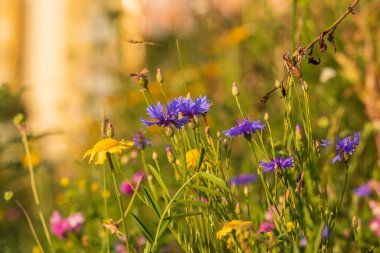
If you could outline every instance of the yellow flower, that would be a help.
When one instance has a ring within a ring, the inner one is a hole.
[[[286,226],[287,230],[288,233],[294,231],[296,227],[296,224],[294,222],[290,221],[291,222],[287,222]]]
[[[94,182],[91,184],[91,191],[93,192],[97,192],[99,190],[100,186],[98,183]]]
[[[232,220],[224,225],[216,234],[217,238],[220,239],[230,233],[234,230],[236,230],[244,226],[250,225],[254,223],[250,221],[248,221]]]
[[[89,162],[90,164],[93,160],[95,164],[103,164],[107,158],[106,154],[107,152],[112,154],[112,153],[116,155],[116,156],[120,156],[120,155],[123,149],[124,150],[128,149],[134,145],[134,143],[129,141],[123,141],[125,140],[118,141],[112,138],[108,138],[100,140],[96,143],[94,147],[86,152],[82,159],[83,159],[87,156],[90,156]]]
[[[33,246],[32,251],[32,253],[41,253],[42,252],[38,246]]]
[[[40,157],[38,153],[32,150],[30,152],[30,157],[32,165],[32,167],[35,167],[39,165],[41,161]],[[22,159],[22,163],[24,167],[25,168],[29,168],[29,163],[27,155],[25,154]]]
[[[188,169],[192,169],[193,170],[196,168],[200,154],[199,150],[197,149],[194,149],[187,151],[185,155],[186,159],[186,164]],[[200,169],[203,170],[205,169],[205,164],[206,164],[210,167],[214,164],[207,159],[207,155],[205,154],[203,158],[202,165],[201,163]]]
[[[66,176],[62,176],[64,177],[61,177],[59,182],[61,186],[65,186],[64,187],[68,185],[70,183],[70,179]]]
[[[198,149],[193,149],[186,152],[186,164],[188,169],[194,169],[196,168],[200,153],[199,153]]]

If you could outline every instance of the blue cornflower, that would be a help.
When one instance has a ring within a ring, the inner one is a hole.
[[[184,117],[180,119],[179,116],[179,103],[175,98],[175,100],[168,102],[168,103],[166,107],[166,112],[165,113],[163,107],[159,101],[156,105],[150,105],[147,109],[147,113],[153,120],[154,121],[149,121],[142,118],[140,119],[144,125],[149,126],[155,125],[168,127],[169,126],[173,125],[178,129],[182,128],[188,121],[188,117],[184,116]]]
[[[191,97],[186,98],[182,97],[178,98],[179,108],[179,112],[184,116],[191,118],[195,116],[204,115],[209,111],[210,107],[210,102],[205,95],[204,97],[200,96],[193,101]]]
[[[260,130],[264,129],[264,125],[261,124],[259,120],[255,121],[250,121],[250,120],[246,118],[244,119],[235,121],[237,122],[237,126],[231,128],[231,129],[222,132],[228,137],[231,137],[244,135],[253,134],[258,130]]]
[[[357,195],[361,197],[366,197],[372,194],[372,189],[370,187],[368,182],[366,183],[361,185],[357,188],[352,191]]]
[[[151,146],[151,142],[143,136],[141,131],[138,131],[133,138],[133,143],[134,141],[135,147],[137,147],[139,149],[145,149],[145,147],[150,146]]]
[[[279,169],[292,168],[294,163],[293,160],[292,156],[291,156],[287,158],[282,157],[278,157],[274,159],[271,159],[271,162],[267,163],[268,162],[260,162],[260,165],[264,168],[263,172],[273,172],[276,170],[274,169]]]
[[[257,180],[257,174],[251,173],[253,174],[241,174],[234,178],[231,178],[230,181],[230,185],[235,184],[235,185],[248,184],[253,182]]]
[[[337,161],[348,160],[349,157],[355,152],[356,148],[359,144],[360,140],[360,133],[358,132],[354,132],[354,137],[353,141],[351,136],[348,136],[344,138],[338,138],[337,143],[335,147],[337,154],[332,160],[332,163],[335,163]],[[325,139],[324,138],[321,142],[320,146],[327,148],[329,148],[331,144],[329,140]]]

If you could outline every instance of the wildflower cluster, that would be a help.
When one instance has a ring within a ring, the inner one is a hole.
[[[78,233],[81,229],[85,221],[85,219],[82,213],[78,212],[69,216],[66,218],[61,217],[61,215],[58,211],[54,211],[51,217],[50,218],[50,226],[52,233],[58,237],[58,238],[62,239],[66,238],[67,234],[70,232],[74,233]]]

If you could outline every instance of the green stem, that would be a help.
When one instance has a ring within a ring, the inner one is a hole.
[[[42,210],[40,205],[39,196],[36,185],[35,178],[34,170],[30,152],[28,140],[25,132],[22,135],[22,140],[25,150],[28,163],[29,172],[30,176],[30,180],[33,194],[36,206],[38,210],[38,212],[39,218],[42,224],[45,235],[49,246],[52,252],[55,252],[53,247],[52,244],[51,239]]]
[[[158,224],[152,248],[154,252],[156,248],[158,241],[158,237],[162,224],[163,221],[167,212],[168,212],[172,204],[176,199],[183,189],[194,179],[200,175],[199,171],[198,173],[195,174],[186,181],[176,193],[170,201],[166,208],[162,214]]]
[[[103,192],[104,208],[104,218],[107,219],[108,217],[107,201],[107,197],[105,193],[107,190],[106,170],[106,166],[103,166]],[[109,234],[107,229],[105,229],[106,235],[106,242],[107,252],[109,253],[110,251],[110,247]]]
[[[110,167],[114,185],[115,190],[115,194],[116,194],[120,212],[120,214],[122,218],[122,222],[125,233],[126,238],[125,239],[125,243],[127,252],[129,252],[129,247],[127,230],[124,216],[124,212],[120,193],[118,188],[118,184],[117,180],[114,166],[112,160],[111,155],[108,151],[106,154]]]
[[[45,252],[41,244],[34,227],[32,222],[30,218],[30,217],[25,209],[19,201],[15,201],[15,202],[19,207],[22,211],[25,217],[26,218],[32,233],[35,240],[38,246],[42,253],[44,253]]]
[[[237,96],[235,96],[236,102],[239,110],[243,118],[245,118],[244,114],[241,107],[239,100]]]
[[[345,163],[345,179],[343,189],[341,193],[337,208],[336,209],[336,218],[337,216],[342,203],[346,189],[348,178],[348,165],[345,161],[344,165]]]

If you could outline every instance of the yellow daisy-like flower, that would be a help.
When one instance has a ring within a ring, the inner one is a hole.
[[[198,160],[200,155],[200,151],[197,149],[193,149],[188,151],[187,151],[185,155],[186,159],[186,164],[188,169],[192,169],[193,170],[196,168]],[[202,165],[201,163],[200,169],[203,170],[205,169],[205,165],[209,166],[209,167],[213,166],[212,162],[209,161],[207,155],[205,154],[203,158]]]
[[[87,151],[84,155],[82,159],[83,159],[87,156],[90,156],[89,162],[90,164],[93,160],[95,164],[102,164],[106,161],[107,157],[107,152],[112,154],[112,153],[116,155],[116,156],[120,156],[122,150],[126,150],[130,148],[134,145],[134,143],[130,141],[123,141],[125,140],[118,141],[112,138],[107,138],[101,140],[97,142],[93,148]]]
[[[224,225],[216,234],[217,238],[220,239],[225,236],[232,232],[234,230],[236,230],[245,226],[251,225],[254,223],[250,221],[232,220]]]

